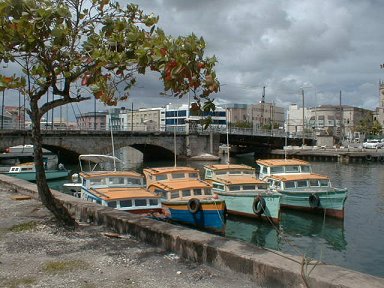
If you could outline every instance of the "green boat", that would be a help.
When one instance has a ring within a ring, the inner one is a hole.
[[[268,183],[258,179],[256,177],[254,168],[246,165],[232,164],[215,164],[204,166],[205,172],[205,180],[211,183],[213,187],[212,191],[220,199],[225,200],[227,212],[230,214],[259,219],[274,223],[279,223],[280,219],[280,202],[281,194],[268,189]]]
[[[281,203],[280,207],[313,212],[325,213],[325,215],[343,219],[344,217],[344,206],[347,195],[347,189],[333,187],[328,176],[312,173],[312,169],[310,163],[306,161],[295,159],[270,159],[266,160],[257,160],[257,164],[260,166],[260,171],[259,178],[266,181],[270,184],[270,188],[282,194]]]
[[[7,173],[2,173],[5,175],[29,181],[36,181],[36,171],[35,166],[33,162],[27,162],[29,163],[24,163],[14,166],[11,167]],[[53,170],[45,170],[46,178],[47,180],[51,180],[56,179],[65,178],[69,176],[70,171],[65,169],[63,165],[59,165],[59,169]]]

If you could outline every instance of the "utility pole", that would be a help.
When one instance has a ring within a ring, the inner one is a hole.
[[[260,120],[261,124],[260,122],[261,128],[264,124],[264,113],[265,97],[265,86],[263,86],[262,98],[260,104],[261,102],[260,108],[261,106],[261,115]]]
[[[302,145],[304,148],[305,142],[304,131],[305,125],[304,114],[305,116],[304,109],[304,88],[302,88],[302,110],[303,108],[302,113]]]

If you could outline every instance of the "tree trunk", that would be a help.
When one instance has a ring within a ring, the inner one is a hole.
[[[43,161],[42,143],[42,139],[40,127],[40,120],[41,118],[36,111],[38,111],[37,103],[35,103],[36,107],[33,107],[31,116],[32,126],[32,143],[34,147],[34,161],[36,169],[36,182],[39,196],[44,206],[48,208],[55,216],[61,223],[72,228],[75,226],[75,221],[70,214],[66,208],[57,204],[54,200],[54,198],[48,186],[46,179],[45,169]],[[33,104],[31,100],[31,102],[31,107]]]

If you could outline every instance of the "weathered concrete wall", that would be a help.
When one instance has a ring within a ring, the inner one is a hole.
[[[222,270],[228,269],[244,275],[254,280],[255,284],[265,287],[379,287],[384,287],[384,279],[349,270],[336,266],[319,263],[306,263],[303,258],[257,247],[251,244],[239,241],[231,240],[218,236],[154,220],[94,204],[56,191],[52,191],[56,200],[68,209],[77,221],[85,222],[108,226],[119,233],[127,233],[134,236],[140,240],[176,253],[182,257],[194,261],[211,265]],[[29,194],[37,199],[37,189],[35,184],[3,175],[0,175],[0,185],[8,187],[24,194]]]

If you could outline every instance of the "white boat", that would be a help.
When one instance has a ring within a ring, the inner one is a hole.
[[[16,146],[12,146],[5,149],[5,152],[0,154],[0,172],[8,172],[11,166],[15,166],[20,164],[34,161],[34,156],[33,145],[18,145]],[[42,150],[43,154],[43,160],[45,168],[49,170],[55,170],[58,164],[58,156],[52,152],[48,150],[43,148]]]
[[[79,159],[81,171],[79,174],[81,187],[80,198],[105,206],[133,213],[159,216],[162,212],[162,208],[159,196],[146,190],[143,175],[134,171],[109,171],[104,169],[96,170],[104,163],[113,161],[115,167],[117,162],[121,162],[119,159],[113,156],[94,154],[87,155],[80,155]],[[88,162],[90,168],[88,172],[83,170],[83,161]],[[72,187],[79,187],[77,185]]]
[[[12,166],[7,173],[2,173],[5,175],[10,176],[29,181],[36,181],[36,171],[34,162],[26,162],[28,163],[24,163],[14,166]],[[70,171],[66,170],[62,164],[60,166],[59,164],[59,169],[53,169],[45,170],[46,179],[49,180],[64,178],[69,176]]]

